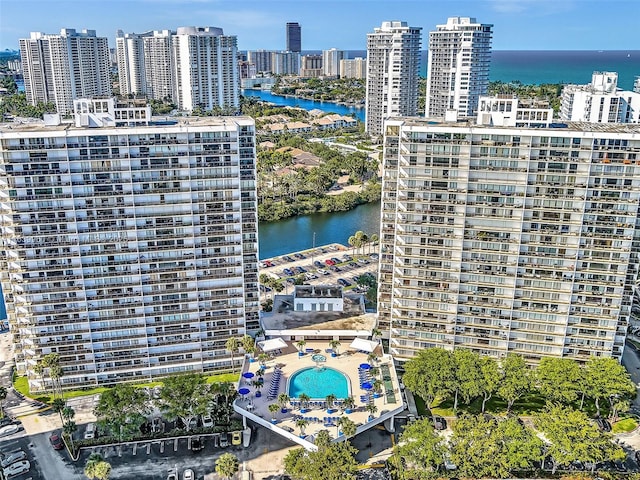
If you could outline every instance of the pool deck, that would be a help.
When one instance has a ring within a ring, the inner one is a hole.
[[[310,352],[300,357],[292,342],[287,342],[288,346],[266,363],[264,382],[260,397],[255,396],[256,388],[251,384],[254,379],[246,380],[242,376],[237,388],[248,388],[250,393],[237,399],[233,405],[236,412],[309,449],[314,449],[313,436],[322,430],[328,430],[333,438],[337,438],[338,428],[334,425],[325,424],[325,417],[339,418],[346,415],[358,426],[357,434],[389,419],[404,409],[403,398],[391,356],[383,355],[380,345],[375,352],[380,358],[374,365],[381,371],[378,378],[382,379],[383,372],[387,372],[388,377],[380,397],[372,400],[377,409],[372,419],[366,408],[366,402],[361,401],[361,395],[367,394],[365,390],[361,389],[359,377],[359,365],[367,362],[368,353],[354,351],[343,345],[338,356],[334,357],[326,351],[329,347],[326,341],[308,341],[304,348]],[[271,380],[278,365],[281,375],[276,395],[288,392],[288,383],[292,375],[301,369],[318,366],[313,360],[311,351],[319,350],[326,358],[325,366],[337,370],[345,375],[348,380],[350,395],[355,399],[355,407],[349,415],[336,405],[332,413],[327,413],[327,409],[319,404],[322,400],[312,401],[309,410],[303,413],[298,405],[293,408],[288,403],[286,414],[279,410],[275,415],[276,423],[272,423],[272,415],[268,408],[270,404],[277,403],[277,399],[269,397]],[[249,371],[255,374],[260,367],[259,361],[251,362],[247,359],[244,364],[242,374]],[[296,426],[296,420],[300,415],[309,421],[301,438],[300,427]]]

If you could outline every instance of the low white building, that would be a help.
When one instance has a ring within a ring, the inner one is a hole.
[[[480,96],[478,108],[477,124],[489,126],[496,125],[514,127],[531,127],[535,128],[548,127],[553,120],[553,110],[546,101],[534,99],[526,100],[519,99],[515,96],[511,95],[499,95],[495,96]]]

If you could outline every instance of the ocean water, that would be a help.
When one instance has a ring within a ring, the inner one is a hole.
[[[612,71],[618,73],[618,84],[622,89],[632,90],[635,76],[640,76],[640,50],[626,50],[624,51],[493,51],[490,69],[490,80],[507,82],[518,80],[525,84],[560,83],[568,83],[585,84],[590,82],[592,73],[596,71]],[[421,64],[420,75],[426,77],[428,53],[424,50],[421,54]],[[360,50],[352,50],[347,53],[349,58],[366,57],[366,51]]]

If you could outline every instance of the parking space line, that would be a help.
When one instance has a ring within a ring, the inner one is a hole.
[[[134,443],[133,448],[132,455],[136,456],[137,454],[137,443]]]
[[[147,443],[146,450],[147,455],[151,454],[150,453],[151,445],[150,442],[148,445]]]
[[[174,441],[174,452],[177,452],[178,446],[178,439],[177,437]]]
[[[160,446],[160,453],[164,453],[165,442],[163,441],[161,441]]]

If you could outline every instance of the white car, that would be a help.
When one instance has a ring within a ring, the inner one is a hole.
[[[20,428],[17,424],[10,424],[0,428],[0,437],[5,436],[11,435],[14,433],[18,432]]]
[[[30,461],[24,460],[13,464],[9,466],[4,469],[4,473],[7,478],[15,476],[20,475],[29,471],[30,469]]]
[[[191,469],[185,469],[183,473],[183,480],[195,480],[195,475],[193,470]]]
[[[203,428],[210,428],[214,425],[212,417],[208,415],[206,415],[202,417],[202,424]]]
[[[318,269],[317,272],[323,275],[329,275],[330,273],[329,271],[322,269]]]
[[[2,467],[3,468],[4,468],[18,461],[23,460],[27,458],[27,454],[24,451],[20,450],[9,454],[4,457],[0,463]]]

